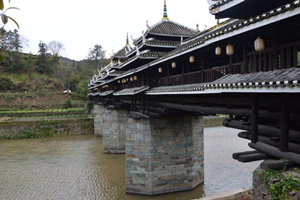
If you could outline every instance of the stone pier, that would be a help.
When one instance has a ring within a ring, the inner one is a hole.
[[[204,181],[204,169],[203,134],[203,117],[190,115],[182,117],[159,118],[141,119],[138,120],[129,118],[126,127],[126,192],[130,193],[150,195],[193,189]]]
[[[106,108],[104,106],[100,105],[94,104],[94,110],[93,108],[92,113],[94,116],[94,135],[97,137],[102,137],[103,135],[103,131],[102,133],[103,127],[103,112]]]
[[[125,129],[126,123],[128,119],[128,112],[127,110],[115,109],[104,109],[102,113],[103,121],[102,128],[104,153],[125,153],[125,148],[126,136]]]

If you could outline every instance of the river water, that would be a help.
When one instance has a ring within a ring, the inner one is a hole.
[[[125,193],[125,155],[111,155],[103,153],[102,138],[98,138],[91,136],[71,136],[36,139],[6,140],[0,141],[0,199],[3,200],[69,200],[83,199],[100,200],[110,200],[114,199],[119,200],[186,200],[193,199],[251,186],[253,170],[258,166],[258,162],[247,164],[239,163],[231,158],[233,152],[248,150],[246,141],[239,139],[236,135],[238,131],[221,127],[205,128],[205,184],[191,191],[181,192],[150,197],[135,195],[130,195]]]

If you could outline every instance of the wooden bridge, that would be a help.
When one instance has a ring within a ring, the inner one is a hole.
[[[300,166],[300,86],[300,0],[219,0],[210,5],[210,11],[217,19],[226,17],[230,19],[204,31],[191,29],[170,20],[166,16],[158,23],[149,27],[145,33],[134,41],[135,48],[130,47],[128,38],[125,47],[112,57],[112,62],[93,77],[89,86],[89,97],[98,105],[101,129],[104,139],[112,137],[112,132],[117,132],[120,140],[113,145],[111,141],[107,148],[108,152],[126,152],[127,192],[152,194],[191,189],[203,182],[203,145],[201,141],[203,130],[201,123],[202,115],[228,114],[229,118],[224,121],[224,126],[245,130],[237,136],[249,140],[249,146],[255,150],[248,152],[239,152],[233,155],[234,159],[245,162],[268,159],[279,160],[265,167],[270,168],[281,168],[286,162],[290,166]],[[113,122],[119,125],[117,129],[111,130]],[[279,159],[288,160],[284,162]]]

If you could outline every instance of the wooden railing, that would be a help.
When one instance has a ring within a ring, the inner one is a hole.
[[[185,84],[191,84],[207,82],[211,82],[216,80],[224,76],[224,75],[231,74],[243,73],[243,64],[244,63],[240,62],[239,63],[235,63],[231,65],[222,66],[204,70],[205,71],[199,71],[188,73],[173,76],[167,77],[163,77],[158,79],[158,82],[156,86],[169,86]]]

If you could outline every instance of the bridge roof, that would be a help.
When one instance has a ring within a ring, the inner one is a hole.
[[[145,93],[148,95],[166,95],[189,94],[199,94],[222,93],[258,93],[265,92],[274,93],[283,92],[291,93],[300,92],[300,68],[292,68],[288,69],[284,69],[272,71],[264,72],[260,72],[248,74],[242,74],[226,75],[219,79],[215,81],[208,83],[195,84],[172,86],[167,86],[152,88]]]

